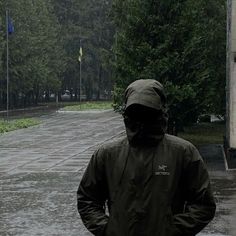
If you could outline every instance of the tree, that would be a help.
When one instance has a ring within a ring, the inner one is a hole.
[[[78,58],[80,46],[80,42],[82,42],[83,51],[82,66],[82,87],[88,98],[91,99],[95,96],[99,99],[108,91],[110,92],[112,88],[112,68],[109,61],[113,57],[112,48],[114,32],[112,23],[109,16],[112,0],[87,1],[83,0],[48,0],[26,0],[22,1],[12,0],[0,0],[1,11],[0,14],[0,21],[1,25],[5,25],[5,11],[8,7],[15,29],[15,33],[9,37],[10,65],[10,103],[11,107],[16,107],[37,104],[45,95],[48,100],[51,93],[62,95],[64,90],[70,90],[71,98],[74,93],[76,99],[78,98],[79,80],[79,65]],[[4,108],[6,101],[6,49],[5,30],[3,26],[4,30],[0,31],[0,73],[0,106]]]
[[[115,0],[113,7],[114,18],[118,32],[116,52],[117,57],[116,66],[116,88],[118,92],[115,101],[119,107],[121,95],[128,84],[137,79],[156,79],[163,83],[166,88],[171,110],[173,115],[184,121],[194,121],[199,113],[204,112],[211,112],[224,113],[224,106],[218,106],[224,103],[225,63],[225,42],[226,16],[225,3],[219,0],[215,1],[211,1],[202,0],[198,1],[188,0],[181,0],[173,1],[169,0],[151,1],[131,0],[127,1],[119,0]]]
[[[75,97],[77,98],[79,85],[79,64],[78,60],[80,45],[83,49],[82,66],[82,87],[88,99],[91,99],[95,93],[98,100],[100,98],[100,94],[106,90],[110,91],[112,86],[111,77],[111,68],[109,60],[112,56],[111,48],[112,48],[114,32],[111,21],[108,16],[111,6],[111,1],[103,0],[96,1],[94,0],[89,1],[83,0],[78,1],[76,0],[60,1],[54,0],[53,2],[55,11],[59,22],[61,26],[61,33],[64,46],[66,53],[66,69],[64,76],[62,90],[70,90],[75,93]]]
[[[10,87],[11,107],[16,107],[20,106],[19,102],[22,102],[24,105],[37,104],[41,95],[46,91],[51,90],[49,91],[57,92],[60,87],[60,74],[63,72],[64,68],[63,58],[64,52],[58,37],[59,26],[57,20],[52,11],[52,7],[50,2],[43,0],[32,1],[32,0],[19,1],[13,0],[8,0],[7,7],[10,11],[10,15],[13,21],[15,30],[14,34],[9,37],[9,44],[10,60],[9,62],[10,68],[9,72],[10,76]],[[4,62],[2,65],[4,75],[6,68]],[[4,51],[3,61],[6,61],[6,54]]]

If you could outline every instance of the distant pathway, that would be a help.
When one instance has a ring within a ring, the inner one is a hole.
[[[123,124],[121,121],[120,115],[111,111],[102,113],[98,112],[84,113],[86,112],[76,113],[59,113],[41,118],[42,124],[38,126],[11,132],[0,136],[0,157],[1,159],[0,174],[10,174],[24,172],[76,172],[82,169],[87,163],[91,155],[97,147],[99,145],[106,141],[119,136],[123,131]]]

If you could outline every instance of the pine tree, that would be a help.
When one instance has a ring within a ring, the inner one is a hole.
[[[121,100],[121,95],[128,84],[133,81],[139,79],[156,79],[163,83],[166,88],[170,105],[172,112],[182,120],[188,121],[195,118],[201,112],[224,112],[224,106],[219,107],[217,104],[223,104],[224,100],[225,46],[225,33],[226,25],[225,16],[226,12],[225,7],[225,3],[219,0],[215,1],[205,1],[181,0],[173,1],[169,0],[151,1],[131,0],[127,1],[119,0],[115,0],[113,9],[115,22],[118,30],[116,52],[117,56],[116,69],[117,73],[116,82],[115,101],[119,107]]]

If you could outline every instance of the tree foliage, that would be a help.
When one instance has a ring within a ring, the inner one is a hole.
[[[10,107],[17,107],[25,105],[37,104],[43,97],[48,98],[51,93],[60,95],[66,90],[70,91],[71,99],[78,99],[80,86],[87,99],[100,99],[110,95],[114,83],[111,78],[115,77],[114,97],[117,105],[121,104],[123,91],[129,83],[137,79],[156,79],[163,83],[166,88],[172,115],[184,120],[190,120],[200,113],[224,113],[225,61],[226,2],[218,0],[201,0],[197,1],[189,0],[161,0],[157,1],[145,0],[53,0],[0,0],[0,73],[0,107],[5,109],[6,101],[6,47],[5,10],[9,9],[15,29],[14,34],[9,36],[10,68]],[[80,47],[83,47],[82,67],[82,75],[80,79],[80,65],[78,59]],[[110,16],[111,7],[113,7],[113,20]],[[115,51],[114,55],[112,45],[114,45]]]
[[[156,79],[163,83],[166,89],[172,115],[186,121],[193,120],[200,113],[206,113],[211,112],[220,113],[224,113],[225,61],[226,9],[226,3],[219,0],[201,0],[197,1],[189,0],[179,0],[175,1],[167,0],[153,1],[147,0],[143,1],[139,0],[114,0],[113,5],[113,14],[117,29],[117,38],[116,53],[117,57],[116,66],[116,87],[118,96],[114,99],[120,100],[121,94],[128,84],[133,81],[139,79]],[[120,105],[118,101],[116,105]]]
[[[40,94],[47,90],[57,91],[60,86],[60,80],[59,76],[63,69],[63,57],[64,53],[61,45],[57,38],[58,34],[59,25],[56,18],[52,13],[52,7],[50,3],[51,2],[40,0],[35,1],[29,0],[22,1],[10,0],[5,4],[4,10],[9,8],[9,15],[14,23],[15,32],[9,36],[9,74],[10,80],[9,87],[11,102],[11,106],[16,107],[20,105],[19,102],[21,102],[25,105],[32,103],[37,104]],[[2,58],[2,69],[3,73],[1,77],[4,78],[6,73],[6,44],[5,42]],[[2,101],[6,95],[6,90],[5,86],[2,86]],[[2,81],[2,84],[5,85],[6,81]],[[6,35],[6,29],[2,34]]]
[[[78,60],[80,45],[83,50],[81,84],[83,94],[86,94],[87,98],[90,99],[94,96],[98,99],[100,99],[100,95],[106,91],[111,91],[112,87],[111,75],[112,71],[109,60],[112,56],[111,48],[113,43],[113,29],[111,20],[109,18],[109,13],[111,6],[111,1],[103,0],[89,0],[91,1],[83,0],[73,0],[63,1],[53,0],[54,8],[61,26],[61,34],[63,38],[63,43],[66,53],[66,64],[67,64],[63,79],[63,89],[69,90],[72,94],[74,91],[76,98],[79,92],[78,90],[80,79],[80,66]]]
[[[111,6],[111,1],[99,0],[100,1],[72,0],[26,0],[22,1],[14,0],[0,0],[0,5],[1,9],[0,16],[0,85],[0,107],[4,109],[6,106],[6,21],[5,12],[7,8],[16,32],[9,36],[9,75],[10,107],[16,107],[36,104],[44,98],[49,99],[50,94],[59,94],[59,97],[65,90],[69,90],[75,99],[78,99],[79,86],[82,86],[82,91],[89,99],[95,96],[99,100],[106,91],[111,91],[112,85],[111,77],[112,73],[110,62],[114,31],[109,17],[109,13]],[[83,49],[82,66],[82,85],[79,84],[79,65],[78,58],[81,45]]]

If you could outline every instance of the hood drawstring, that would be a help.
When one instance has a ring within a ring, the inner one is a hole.
[[[126,155],[125,164],[123,169],[122,172],[120,179],[118,183],[118,186],[119,188],[122,182],[123,177],[127,166],[128,158],[130,154],[130,146],[128,150],[128,155]]]

